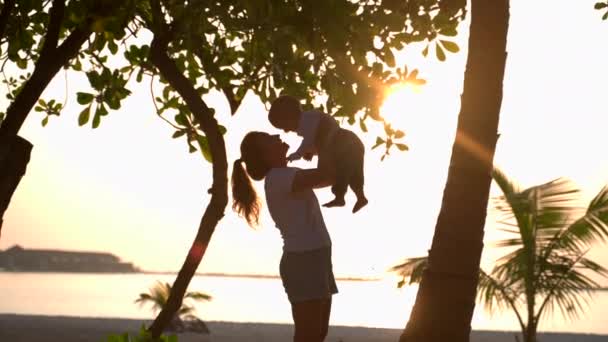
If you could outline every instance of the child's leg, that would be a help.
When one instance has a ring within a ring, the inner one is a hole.
[[[323,205],[325,207],[332,207],[343,206],[345,205],[345,201],[344,197],[348,187],[351,170],[346,162],[337,156],[333,159],[335,170],[335,178],[334,183],[331,188],[332,192],[335,196],[333,200]]]
[[[354,214],[363,207],[369,203],[365,196],[364,191],[364,147],[360,141],[356,144],[354,149],[353,149],[351,158],[352,162],[353,171],[352,175],[350,179],[350,187],[357,197],[357,201],[352,210]]]
[[[335,178],[334,183],[331,189],[335,197],[333,200],[323,205],[323,206],[328,207],[345,206],[345,202],[344,197],[347,190],[351,175],[353,171],[348,159],[348,146],[344,143],[348,142],[343,139],[343,133],[341,129],[335,136],[331,143],[327,144],[325,154],[332,156],[320,160],[319,167],[331,167],[335,168]]]

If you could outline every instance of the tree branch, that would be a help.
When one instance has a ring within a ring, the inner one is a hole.
[[[7,0],[2,8],[1,12],[0,13],[0,38],[4,37],[4,32],[6,28],[8,21],[8,20],[13,9],[15,4],[15,0]]]
[[[57,46],[60,31],[64,13],[65,9],[65,4],[64,0],[53,0],[52,6],[50,10],[50,17],[48,29],[44,41],[41,51],[40,55],[40,59],[50,53],[54,53]]]
[[[161,311],[152,324],[149,329],[154,338],[158,338],[164,329],[178,312],[187,288],[206,251],[209,242],[217,224],[224,214],[228,201],[227,159],[224,141],[217,122],[213,116],[210,109],[199,96],[195,88],[181,72],[167,54],[168,36],[167,25],[164,21],[159,0],[152,0],[153,26],[155,31],[150,50],[150,58],[161,74],[180,95],[184,100],[200,125],[207,138],[213,162],[213,184],[210,191],[211,199],[200,221],[198,232],[173,286],[166,305]]]

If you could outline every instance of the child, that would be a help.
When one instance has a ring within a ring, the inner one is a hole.
[[[344,196],[349,185],[356,196],[357,200],[352,210],[354,214],[368,203],[363,190],[364,180],[364,147],[361,141],[353,132],[341,128],[338,124],[330,115],[317,111],[302,111],[298,99],[288,95],[282,95],[272,103],[269,113],[269,121],[273,126],[286,132],[295,132],[304,138],[297,151],[288,156],[288,162],[303,158],[310,161],[313,155],[318,155],[318,168],[334,167],[336,172],[336,179],[332,189],[335,198],[322,206],[328,207],[345,206]]]

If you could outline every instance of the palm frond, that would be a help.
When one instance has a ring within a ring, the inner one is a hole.
[[[177,312],[177,316],[180,317],[186,315],[194,314],[195,310],[194,306],[187,305],[183,304]]]
[[[604,277],[608,276],[608,270],[591,260],[584,257],[585,252],[578,255],[560,255],[547,260],[542,276],[538,282],[538,293],[544,297],[542,302],[536,314],[538,318],[542,315],[545,309],[552,315],[557,308],[566,317],[573,319],[578,318],[592,296],[594,290],[600,288],[599,284],[588,276],[589,273],[596,274]]]
[[[163,308],[167,302],[172,289],[171,283],[156,281],[154,285],[148,290],[148,293],[141,293],[135,302],[141,306],[145,303],[150,302],[152,303],[152,308],[155,312]],[[188,292],[184,295],[184,299],[188,298],[197,301],[208,301],[212,299],[211,296],[202,292]],[[184,316],[193,316],[195,309],[195,307],[186,303],[184,301],[176,314],[177,318]]]
[[[208,301],[212,300],[212,296],[209,295],[202,292],[187,292],[184,297],[184,298],[188,298],[192,299],[196,301]]]
[[[606,186],[593,198],[583,216],[576,220],[566,228],[560,237],[560,244],[566,246],[574,247],[575,246],[579,248],[588,247],[595,241],[605,241],[608,237],[608,186]]]
[[[152,307],[154,311],[162,309],[166,305],[170,291],[171,287],[170,285],[166,283],[164,284],[158,281],[150,288],[148,293],[141,293],[135,302],[142,305],[148,302],[152,303]]]
[[[426,267],[428,263],[428,256],[423,257],[418,257],[405,259],[402,263],[394,266],[388,270],[394,272],[403,277],[403,278],[398,284],[399,289],[406,284],[406,279],[409,279],[408,285],[419,283],[422,279],[423,272]]]
[[[153,299],[151,295],[147,293],[140,293],[138,298],[135,301],[135,303],[142,305],[149,301],[153,301]]]
[[[496,167],[494,167],[492,171],[492,178],[497,184],[500,188],[502,192],[505,196],[509,196],[512,194],[518,193],[521,191],[519,185],[518,185],[506,175],[503,171]]]

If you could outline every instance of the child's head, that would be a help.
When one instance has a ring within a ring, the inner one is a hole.
[[[288,95],[282,95],[275,100],[271,105],[268,116],[270,122],[273,126],[286,132],[296,131],[298,126],[301,112],[300,103],[296,98]]]

